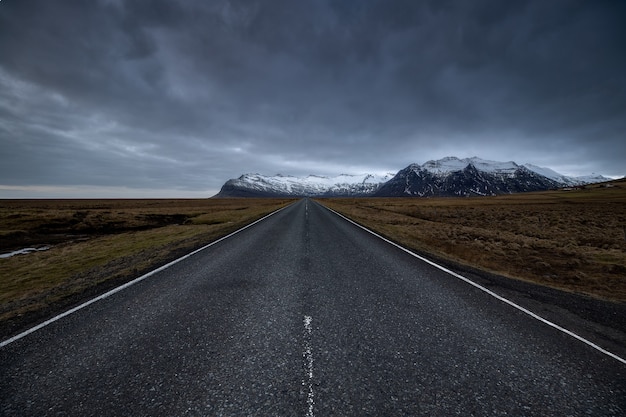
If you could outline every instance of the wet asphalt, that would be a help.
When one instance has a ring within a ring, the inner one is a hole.
[[[310,200],[302,200],[267,219],[140,282],[0,349],[0,416],[444,416],[626,416],[626,366],[605,355],[363,231]]]

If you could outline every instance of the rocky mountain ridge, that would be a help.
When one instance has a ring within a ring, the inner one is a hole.
[[[597,175],[578,177],[565,176],[550,169],[529,164],[520,165],[512,161],[507,162],[489,161],[477,157],[461,159],[454,157],[447,157],[442,159],[428,161],[422,165],[412,164],[395,174],[377,175],[372,174],[352,175],[344,174],[332,177],[311,175],[304,177],[297,177],[280,175],[268,176],[257,174],[246,174],[226,182],[216,197],[352,197],[371,196],[390,197],[411,196],[420,197],[443,196],[482,196],[544,190],[570,186],[576,186],[609,180],[609,178]]]

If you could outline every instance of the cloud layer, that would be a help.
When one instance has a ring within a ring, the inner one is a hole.
[[[626,175],[626,75],[626,3],[613,1],[383,1],[172,1],[110,0],[86,1],[5,0],[0,5],[0,183],[7,186],[120,187],[211,194],[227,179],[244,173],[329,174],[398,170],[409,164],[450,155],[535,163],[574,175],[598,172],[607,175]]]

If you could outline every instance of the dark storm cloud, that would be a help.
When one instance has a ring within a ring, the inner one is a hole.
[[[102,0],[98,2],[6,0],[0,2],[0,185],[90,185],[213,191],[227,179],[248,171],[297,174],[400,169],[406,164],[449,155],[468,156],[541,164],[578,174],[595,171],[611,175],[624,174],[626,115],[625,3],[613,1],[337,1],[140,1]]]

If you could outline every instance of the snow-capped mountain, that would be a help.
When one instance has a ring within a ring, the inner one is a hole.
[[[285,176],[280,174],[273,176],[265,176],[258,174],[245,174],[238,178],[229,180],[223,185],[221,190],[215,197],[264,197],[303,196],[363,196],[372,195],[385,183],[394,176],[390,173],[385,175],[364,174],[360,175],[354,175],[342,174],[338,176],[331,177],[311,175],[304,177]]]
[[[568,186],[573,186],[610,180],[608,178],[596,175],[581,177],[569,177],[558,173],[550,169],[528,164],[520,165],[512,161],[506,162],[490,161],[475,157],[462,159],[454,157],[447,157],[442,159],[428,161],[422,165],[412,164],[395,174],[377,175],[368,174],[358,175],[342,175],[331,177],[310,175],[305,177],[298,177],[278,175],[268,176],[257,174],[246,174],[236,179],[227,180],[216,197],[253,197],[318,196],[322,197],[343,196],[459,196],[492,195],[544,190]]]
[[[566,186],[576,186],[607,181],[611,179],[598,174],[594,174],[583,176],[573,177],[560,174],[549,168],[540,167],[530,164],[525,164],[523,165],[532,171],[558,182]]]
[[[488,161],[477,158],[461,159],[449,157],[436,161],[429,161],[422,165],[413,164],[401,171],[377,191],[376,196],[418,196],[422,197],[437,196],[457,196],[492,195],[519,192],[544,190],[561,186],[558,182],[513,162],[502,162]]]
[[[374,195],[379,196],[480,196],[515,193],[520,192],[539,191],[568,186],[580,185],[592,182],[605,181],[609,178],[599,177],[590,178],[584,177],[567,177],[550,169],[528,164],[520,165],[512,161],[506,162],[490,161],[475,157],[462,159],[454,157],[447,157],[436,161],[429,161],[422,165],[413,164],[402,170],[393,178],[382,186]]]

